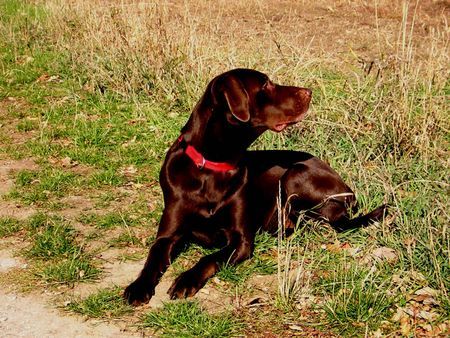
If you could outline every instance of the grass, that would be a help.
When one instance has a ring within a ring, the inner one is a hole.
[[[83,247],[76,241],[77,233],[73,227],[63,218],[56,216],[52,216],[42,213],[37,213],[24,222],[23,228],[27,231],[29,239],[31,243],[23,252],[26,257],[36,278],[48,285],[62,285],[60,284],[72,285],[76,283],[96,280],[101,275],[101,270],[95,263],[91,255],[85,251]]]
[[[113,287],[115,288],[102,289],[95,293],[90,295],[84,299],[71,301],[66,307],[69,311],[77,313],[90,318],[117,318],[133,312],[133,308],[130,306],[125,304],[122,296],[121,295],[122,290],[118,287]]]
[[[313,222],[300,223],[291,238],[279,240],[259,233],[253,258],[236,267],[225,265],[217,275],[245,300],[247,288],[235,287],[250,284],[254,274],[279,274],[278,293],[268,295],[268,311],[280,311],[280,335],[292,335],[285,323],[303,324],[288,315],[302,308],[309,326],[344,336],[362,336],[379,330],[386,335],[400,335],[397,324],[387,325],[396,306],[412,306],[409,300],[418,288],[428,286],[437,291],[439,302],[426,311],[440,314],[431,327],[449,319],[448,292],[450,288],[448,217],[448,172],[449,118],[447,102],[449,91],[447,26],[424,23],[427,33],[416,22],[428,20],[419,7],[417,14],[411,3],[376,2],[380,12],[372,17],[355,2],[342,2],[345,13],[333,4],[319,13],[305,9],[302,18],[278,8],[279,22],[265,3],[232,1],[212,7],[206,2],[186,3],[181,9],[170,4],[124,4],[75,1],[73,6],[51,0],[37,3],[5,0],[0,4],[0,76],[0,159],[34,158],[40,169],[26,169],[12,173],[16,188],[3,198],[41,210],[26,222],[4,217],[0,218],[0,237],[25,236],[30,242],[26,252],[38,278],[46,284],[69,284],[101,278],[100,271],[88,248],[90,239],[124,250],[121,257],[143,258],[137,233],[153,235],[162,209],[162,198],[155,182],[166,150],[176,137],[211,77],[233,67],[249,67],[265,71],[278,82],[312,87],[313,104],[306,120],[280,134],[266,133],[251,147],[258,149],[287,149],[308,151],[328,162],[356,192],[362,214],[389,200],[392,215],[384,222],[365,229],[338,234],[325,225]],[[145,323],[167,336],[214,334],[229,335],[247,331],[224,315],[224,322],[202,310],[196,303],[174,302],[143,319]],[[102,318],[121,308],[112,290],[76,302],[79,312],[95,308]],[[69,220],[52,216],[67,209],[64,198],[74,195],[94,197],[96,211],[81,212]],[[172,265],[177,274],[209,251],[194,247]],[[379,247],[394,249],[397,258],[390,262],[367,259]],[[318,17],[329,20],[323,25],[334,31],[332,42],[315,25]],[[343,17],[358,23],[358,32],[336,26]],[[89,171],[58,165],[58,161],[67,157]],[[97,236],[73,230],[78,222]],[[302,304],[305,295],[315,297],[315,305]],[[231,9],[243,16],[242,22],[227,14]],[[316,39],[296,40],[315,30]],[[258,316],[254,327],[264,327],[264,316]],[[299,29],[294,37],[291,27],[301,27],[307,21],[309,29]],[[346,41],[345,49],[333,50],[339,41]],[[323,52],[315,40],[331,46]],[[113,239],[107,236],[112,230],[119,232]],[[405,277],[396,285],[396,276]]]
[[[17,232],[21,229],[21,222],[18,220],[14,218],[10,217],[1,217],[0,220],[0,237],[4,237],[9,236],[16,233]]]
[[[48,168],[38,171],[23,170],[18,172],[16,175],[16,188],[8,194],[13,198],[19,198],[27,204],[39,204],[52,198],[61,197],[70,189],[72,189],[80,185],[80,178],[75,174],[61,170]]]
[[[164,337],[181,337],[185,338],[192,337],[231,337],[238,334],[242,326],[231,314],[222,314],[219,316],[213,316],[202,310],[198,303],[190,301],[165,303],[162,309],[147,313],[143,316],[142,321],[143,327],[154,329],[159,336]]]
[[[368,270],[358,265],[349,266],[338,266],[333,276],[330,284],[325,284],[325,299],[329,299],[322,305],[329,322],[333,327],[338,329],[340,334],[353,335],[358,333],[361,327],[373,331],[377,329],[383,321],[392,316],[391,308],[395,301],[394,297],[390,292],[392,286],[387,276],[382,272],[376,272],[376,269]]]
[[[46,226],[46,227],[40,229],[32,235],[33,243],[31,247],[27,252],[30,257],[34,257],[42,259],[58,258],[70,256],[80,250],[79,249],[74,240],[75,236],[74,229],[64,223],[56,222]]]
[[[76,253],[70,257],[60,260],[56,260],[49,263],[39,265],[35,274],[41,281],[48,285],[59,285],[61,284],[72,285],[79,282],[90,282],[97,280],[101,274],[101,270],[93,264],[90,257]]]

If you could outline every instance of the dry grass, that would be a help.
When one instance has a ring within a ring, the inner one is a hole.
[[[337,122],[353,136],[375,125],[387,139],[387,145],[393,147],[393,156],[397,157],[413,149],[427,157],[441,148],[437,135],[449,129],[448,115],[441,109],[444,97],[434,95],[445,87],[448,76],[448,27],[445,19],[446,7],[433,2],[424,2],[419,9],[417,3],[392,3],[385,1],[376,1],[375,6],[349,1],[330,2],[322,1],[316,3],[285,1],[274,11],[270,2],[253,1],[181,2],[74,1],[70,2],[46,1],[45,5],[50,13],[48,24],[51,31],[48,41],[69,55],[74,69],[83,74],[80,79],[87,88],[114,91],[126,96],[140,92],[147,92],[157,99],[180,104],[185,109],[192,107],[207,81],[216,74],[233,67],[248,67],[261,69],[280,81],[309,85],[323,92],[324,99],[316,103],[317,120],[312,123],[325,123],[322,118],[329,120],[329,114],[338,115]],[[333,97],[326,97],[327,75],[320,72],[327,68],[332,73],[339,69],[347,73],[351,81],[342,88],[347,94],[342,107],[337,108]],[[432,10],[442,11],[442,15],[428,16]],[[334,22],[332,18],[340,15],[346,19]],[[358,69],[356,63],[364,70]]]

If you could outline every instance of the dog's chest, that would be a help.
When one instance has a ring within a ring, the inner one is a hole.
[[[209,218],[217,213],[220,208],[227,204],[228,197],[233,193],[229,180],[222,180],[212,177],[205,177],[199,180],[199,185],[197,189],[189,194],[188,197],[195,206],[198,213],[205,218]]]

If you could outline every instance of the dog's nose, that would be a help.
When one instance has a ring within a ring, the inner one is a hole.
[[[307,99],[311,99],[312,95],[312,90],[311,90],[307,88],[300,88],[298,92],[298,94],[299,96]]]

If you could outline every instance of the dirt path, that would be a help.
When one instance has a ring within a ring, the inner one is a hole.
[[[79,317],[62,315],[58,310],[52,309],[39,298],[32,296],[17,295],[13,293],[7,293],[0,291],[0,328],[2,337],[98,337],[135,337],[140,335],[127,332],[123,332],[119,327],[109,324],[93,321],[84,321]]]
[[[125,332],[122,329],[115,325],[93,320],[85,321],[80,316],[67,316],[50,304],[46,302],[46,298],[41,295],[21,295],[3,290],[0,293],[0,331],[2,337],[110,337],[135,337],[141,335],[137,333]],[[5,273],[12,269],[19,269],[26,268],[26,264],[23,259],[14,257],[12,250],[8,249],[0,250],[0,273]]]

